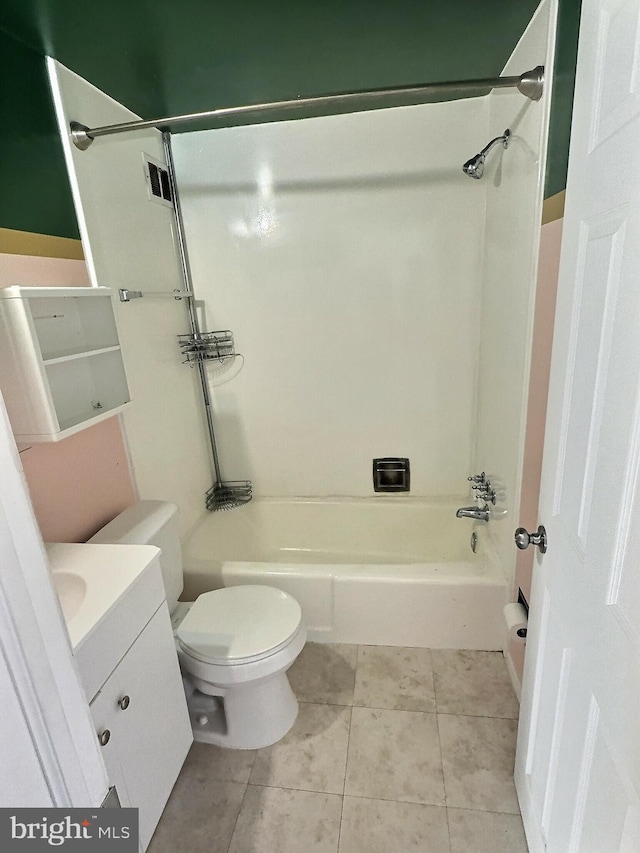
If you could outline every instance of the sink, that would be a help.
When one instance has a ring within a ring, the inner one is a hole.
[[[117,606],[141,577],[160,550],[152,546],[128,545],[67,544],[55,543],[46,546],[51,572],[52,581],[60,602],[72,646],[75,652],[95,629]]]
[[[58,596],[73,652],[87,699],[91,701],[138,635],[166,597],[158,558],[159,548],[147,545],[118,545],[79,543],[55,543],[46,546],[52,582]]]
[[[77,574],[65,571],[57,571],[52,574],[53,584],[57,594],[66,621],[72,619],[78,612],[85,598],[87,589],[86,581]]]

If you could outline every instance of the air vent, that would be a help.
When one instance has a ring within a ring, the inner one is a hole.
[[[160,168],[159,173],[161,188],[162,197],[167,201],[172,202],[171,188],[168,173],[166,170]]]
[[[158,197],[162,197],[161,187],[159,174],[160,172],[159,168],[154,163],[148,162],[148,169],[151,191],[154,196]]]
[[[153,159],[149,155],[143,154],[144,169],[148,192],[150,199],[166,206],[173,207],[173,202],[171,188],[171,184],[166,166]]]

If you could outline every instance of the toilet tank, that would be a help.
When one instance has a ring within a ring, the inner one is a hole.
[[[161,501],[146,500],[141,501],[126,509],[88,540],[89,543],[102,544],[142,544],[153,545],[161,549],[160,562],[169,611],[173,610],[183,589],[183,569],[178,522],[178,507],[174,504]]]

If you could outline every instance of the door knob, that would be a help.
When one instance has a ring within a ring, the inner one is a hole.
[[[523,527],[518,528],[515,532],[515,543],[518,549],[525,550],[528,546],[532,544],[539,547],[541,553],[546,553],[547,547],[547,536],[546,531],[543,525],[539,525],[538,529],[536,533],[530,533]]]

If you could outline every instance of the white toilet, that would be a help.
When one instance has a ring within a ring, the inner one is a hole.
[[[304,646],[307,637],[300,606],[292,596],[273,587],[254,585],[235,586],[201,594],[193,603],[177,602],[184,584],[176,505],[159,501],[141,501],[123,512],[90,539],[90,543],[149,544],[162,548],[160,561],[195,739],[230,748],[253,749],[272,745],[287,733],[297,717],[298,704],[285,674]]]

